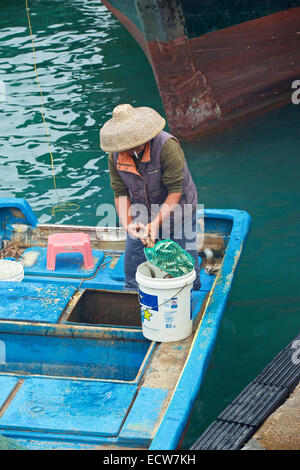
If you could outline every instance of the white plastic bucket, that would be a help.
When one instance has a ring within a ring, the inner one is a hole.
[[[189,336],[192,332],[193,323],[192,316],[192,304],[191,291],[196,274],[194,269],[188,274],[175,278],[170,278],[166,279],[149,277],[149,262],[145,262],[138,266],[136,274],[136,280],[139,286],[139,290],[142,321],[142,331],[144,336],[148,339],[153,341],[164,342],[179,341]]]
[[[24,269],[22,264],[18,262],[9,260],[0,260],[0,281],[7,281],[20,282],[23,280],[24,274]]]

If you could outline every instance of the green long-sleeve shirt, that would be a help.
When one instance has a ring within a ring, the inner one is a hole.
[[[162,182],[167,189],[168,193],[182,193],[183,172],[182,171],[185,164],[185,159],[183,151],[179,144],[174,139],[170,138],[166,142],[162,148],[161,153]],[[109,153],[108,162],[110,178],[110,183],[116,197],[125,196],[129,195],[128,189],[122,180],[115,166],[112,153]]]

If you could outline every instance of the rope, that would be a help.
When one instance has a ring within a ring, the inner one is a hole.
[[[67,211],[69,207],[74,206],[71,210],[75,210],[81,207],[77,204],[71,203],[66,203],[60,202],[61,200],[58,191],[56,183],[55,171],[54,166],[54,160],[50,144],[50,136],[47,125],[45,117],[44,108],[44,99],[39,79],[37,68],[37,64],[35,44],[34,43],[30,17],[28,4],[28,0],[25,0],[26,12],[27,14],[29,30],[33,49],[33,54],[35,75],[41,98],[41,112],[42,118],[46,133],[47,139],[47,143],[50,156],[51,160],[53,183],[59,204],[55,206],[51,209],[51,212],[54,217],[56,211]]]

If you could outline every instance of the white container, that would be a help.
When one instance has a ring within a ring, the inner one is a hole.
[[[196,274],[194,269],[188,274],[175,278],[164,279],[151,277],[147,261],[137,267],[136,278],[139,288],[142,322],[142,330],[143,334],[147,339],[160,342],[169,342],[181,340],[189,336],[192,332],[193,323],[192,316],[192,304],[191,291]],[[150,264],[152,272],[154,266]]]
[[[24,269],[22,264],[18,262],[9,260],[0,260],[0,281],[7,281],[20,282],[23,280],[24,274]]]

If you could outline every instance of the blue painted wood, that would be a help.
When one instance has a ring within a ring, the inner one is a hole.
[[[18,381],[19,380],[15,377],[9,376],[0,376],[0,408],[1,408],[13,390],[16,385]]]
[[[126,255],[122,254],[119,259],[115,266],[112,270],[110,275],[112,279],[119,281],[123,281],[125,280],[124,265],[124,260],[125,256]]]
[[[192,291],[192,309],[193,321],[196,322],[202,306],[203,302],[207,295],[207,292],[205,291],[199,290],[201,291]]]
[[[200,272],[200,278],[201,286],[200,290],[202,291],[209,292],[211,289],[215,280],[216,276],[214,275],[207,274],[204,269],[201,269]]]
[[[84,279],[82,286],[83,288],[100,289],[105,289],[113,291],[118,289],[118,291],[123,290],[124,286],[124,280],[119,280],[113,279],[112,276],[113,271],[108,262],[102,269],[102,267],[97,271],[96,276],[90,279]]]
[[[29,334],[51,336],[59,336],[77,338],[79,337],[95,339],[121,340],[130,341],[140,341],[145,342],[145,339],[142,333],[142,329],[140,328],[131,329],[122,327],[106,328],[95,325],[88,326],[84,324],[60,323],[62,324],[25,322],[21,322],[8,320],[2,321],[0,319],[0,332],[4,333],[21,334]]]
[[[159,389],[142,387],[128,415],[120,433],[118,441],[120,445],[141,446],[145,447],[149,446],[152,438],[153,429],[159,416],[161,410],[168,393],[168,389]]]
[[[45,436],[41,436],[37,439],[36,435],[31,439],[25,439],[20,438],[14,439],[14,443],[19,446],[23,449],[28,450],[37,450],[35,451],[44,450],[88,450],[95,451],[99,450],[98,444],[78,443],[70,441],[64,442],[57,440],[48,440]]]
[[[41,247],[33,247],[27,249],[23,254],[23,256],[30,252],[38,253],[38,258],[32,267],[24,267],[24,271],[25,275],[46,276],[51,277],[86,278],[94,275],[104,258],[104,253],[100,250],[92,250],[94,261],[94,267],[88,270],[84,268],[83,254],[79,253],[61,253],[56,256],[56,263],[55,270],[47,270],[47,248]]]
[[[82,284],[82,279],[78,278],[69,278],[49,276],[45,275],[41,276],[31,275],[25,275],[24,278],[23,282],[35,284],[46,284],[50,283],[52,286],[56,285],[60,286],[62,285],[69,286],[78,287]]]
[[[115,380],[134,381],[141,366],[150,345],[149,341],[135,341],[83,338],[62,337],[56,336],[20,334],[15,335],[0,332],[0,340],[5,346],[5,360],[0,365],[0,373],[14,373],[20,375],[27,374],[44,375]]]
[[[82,444],[93,445],[106,445],[108,449],[112,446],[118,446],[118,436],[104,436],[92,434],[72,433],[53,432],[35,431],[9,428],[0,428],[0,434],[1,434],[8,438],[17,439],[31,439],[38,440],[42,442],[46,440],[53,442],[70,443],[71,447],[75,449]]]
[[[54,286],[50,283],[42,284],[41,283],[33,284],[25,282],[6,282],[0,281],[0,320],[8,319],[22,321],[34,321],[56,323],[76,289],[71,286],[61,284]]]
[[[100,436],[117,436],[123,420],[136,392],[137,386],[132,384],[105,383],[97,381],[78,381],[74,380],[32,377],[25,380],[18,392],[0,419],[0,429],[17,429],[48,432],[75,433]]]
[[[34,214],[30,206],[26,200],[22,198],[0,198],[0,226],[10,225],[16,223],[28,224],[34,227],[37,225],[37,219]],[[14,209],[16,209],[22,213],[21,217]]]

